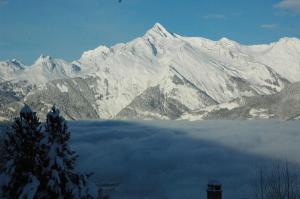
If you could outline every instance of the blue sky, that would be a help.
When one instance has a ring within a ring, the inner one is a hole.
[[[121,4],[116,0],[18,0],[0,0],[0,60],[16,58],[30,65],[42,53],[72,61],[79,58],[83,51],[94,48],[102,44],[110,46],[119,42],[126,42],[144,34],[156,22],[160,22],[168,31],[188,36],[200,36],[215,40],[225,37],[232,39],[244,44],[269,43],[285,36],[300,38],[300,0],[123,0]]]

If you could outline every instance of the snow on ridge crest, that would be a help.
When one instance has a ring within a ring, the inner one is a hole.
[[[239,44],[239,43],[224,37],[217,41],[213,41],[208,39],[197,37],[185,37],[168,32],[164,26],[157,22],[153,27],[148,30],[143,36],[124,44],[122,43],[109,47],[102,45],[92,50],[85,51],[79,59],[69,63],[60,59],[55,59],[47,55],[42,55],[37,59],[33,65],[27,68],[35,71],[45,77],[45,81],[53,79],[53,77],[67,77],[74,73],[74,64],[85,70],[78,70],[77,74],[83,76],[93,74],[98,70],[105,71],[105,75],[108,70],[113,68],[117,71],[116,75],[123,71],[133,70],[130,72],[139,74],[144,73],[144,76],[153,70],[151,69],[156,69],[161,72],[161,66],[168,66],[174,62],[179,64],[184,71],[190,71],[189,73],[193,74],[201,69],[193,67],[198,65],[207,66],[200,70],[208,71],[220,70],[209,61],[212,59],[227,65],[242,65],[249,61],[258,62],[267,65],[284,77],[293,81],[300,80],[300,72],[297,72],[297,51],[288,57],[282,62],[280,57],[274,60],[274,56],[290,54],[291,47],[295,45],[296,49],[300,49],[300,40],[296,38],[283,38],[278,41],[271,44],[265,44],[265,46],[248,46]],[[276,48],[277,50],[273,52],[269,50],[274,45],[280,43]],[[290,70],[285,70],[282,64],[289,65]],[[296,71],[291,74],[291,70]]]
[[[63,60],[51,58],[50,56],[42,55],[37,59],[36,63],[24,71],[18,78],[28,80],[34,84],[45,83],[54,80],[64,80],[58,85],[54,86],[63,93],[67,91],[73,94],[69,78],[80,77],[71,81],[79,85],[88,85],[84,89],[77,91],[84,96],[91,96],[91,103],[100,117],[112,118],[133,102],[140,103],[138,96],[152,97],[162,103],[163,108],[165,104],[165,99],[171,103],[175,100],[178,107],[193,109],[209,104],[213,100],[217,103],[223,103],[242,96],[251,96],[259,94],[271,94],[284,88],[286,82],[300,81],[299,55],[297,51],[291,54],[291,49],[300,49],[300,45],[296,41],[293,45],[283,43],[273,48],[272,45],[258,46],[246,46],[226,38],[215,41],[198,37],[185,37],[168,32],[161,24],[157,23],[142,36],[126,43],[122,43],[109,47],[101,45],[93,50],[85,51],[79,59],[69,63]],[[8,71],[7,77],[15,74]],[[170,71],[170,66],[177,72]],[[160,98],[162,93],[166,98]],[[184,99],[197,99],[193,101]],[[283,41],[290,38],[283,38]],[[288,65],[289,70],[285,69]]]
[[[229,39],[225,37],[223,37],[218,41],[217,42],[217,43],[225,46],[232,46],[239,45],[239,43],[235,41]]]
[[[96,48],[92,50],[90,50],[83,52],[83,53],[80,59],[84,59],[97,56],[101,54],[105,54],[105,53],[109,52],[110,47],[109,49],[107,46],[101,45]]]
[[[43,54],[41,54],[37,59],[34,64],[37,64],[51,61],[53,58],[51,56]]]
[[[156,23],[151,29],[147,31],[144,37],[150,37],[155,40],[155,39],[168,38],[174,38],[174,35],[167,31],[166,28],[159,23]]]
[[[294,37],[283,37],[281,38],[280,38],[278,42],[286,42],[284,43],[291,42],[298,42],[299,44],[300,40],[298,38]]]

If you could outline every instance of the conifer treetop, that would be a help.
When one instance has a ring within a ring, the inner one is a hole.
[[[24,104],[24,105],[20,112],[21,113],[33,113],[32,108],[31,110],[30,106],[25,103]]]
[[[36,112],[33,112],[29,105],[28,106],[25,102],[24,105],[22,109],[20,111],[20,117],[21,119],[25,119],[27,122],[31,123],[35,120],[37,119],[36,116]]]
[[[49,123],[55,122],[59,122],[61,117],[60,116],[60,110],[54,105],[56,104],[54,104],[49,112],[48,111],[47,118],[47,122],[51,122]]]

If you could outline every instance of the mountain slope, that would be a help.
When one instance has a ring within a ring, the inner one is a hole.
[[[118,113],[116,117],[124,119],[128,118],[135,119],[176,119],[181,116],[184,112],[211,105],[217,104],[217,102],[208,95],[186,79],[174,69],[175,68],[170,67],[169,75],[160,82],[157,86],[146,89],[142,94],[138,96],[126,107],[122,111]]]
[[[231,102],[208,107],[192,112],[183,114],[182,119],[194,120],[213,119],[267,119],[272,118],[286,120],[296,119],[300,119],[300,82],[296,82],[288,86],[278,93],[270,95],[255,96],[249,97],[245,97],[231,101]]]
[[[27,102],[40,110],[49,108],[49,104],[60,102],[60,106],[65,106],[63,111],[71,118],[77,119],[102,118],[135,118],[178,119],[185,112],[192,112],[209,106],[225,103],[244,96],[269,95],[279,92],[287,85],[300,80],[300,58],[299,54],[300,44],[299,40],[294,38],[284,38],[277,42],[267,45],[246,46],[225,38],[218,41],[213,41],[198,37],[185,37],[169,32],[161,25],[157,23],[141,37],[127,43],[122,43],[111,47],[101,46],[95,49],[84,52],[81,58],[70,63],[60,59],[56,59],[43,55],[31,66],[21,65],[17,71],[14,63],[6,62],[5,74],[0,72],[0,92],[21,92],[23,97],[18,97],[18,103]],[[23,80],[26,85],[18,86],[12,86],[5,90],[3,85],[12,84]],[[79,108],[77,103],[72,101],[72,97],[77,99],[85,105]],[[77,118],[75,109],[83,111]],[[67,106],[66,102],[71,103],[69,109]],[[80,89],[75,87],[86,85]],[[40,103],[35,102],[38,98]]]
[[[7,81],[12,79],[20,72],[26,68],[23,67],[25,67],[24,65],[16,60],[11,60],[9,61],[0,61],[0,82]]]

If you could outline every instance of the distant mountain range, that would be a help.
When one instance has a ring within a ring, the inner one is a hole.
[[[247,46],[225,38],[215,41],[197,37],[184,37],[167,31],[161,24],[157,23],[141,37],[137,38],[130,42],[118,44],[112,47],[100,46],[95,49],[84,52],[80,59],[70,63],[61,59],[56,59],[42,54],[32,66],[27,66],[16,60],[0,61],[0,120],[9,119],[17,115],[20,108],[24,102],[29,103],[43,118],[54,102],[59,107],[68,119],[205,119],[233,119],[270,118],[293,119],[299,118],[300,114],[300,82],[300,40],[296,38],[283,38],[276,42],[269,44]]]

